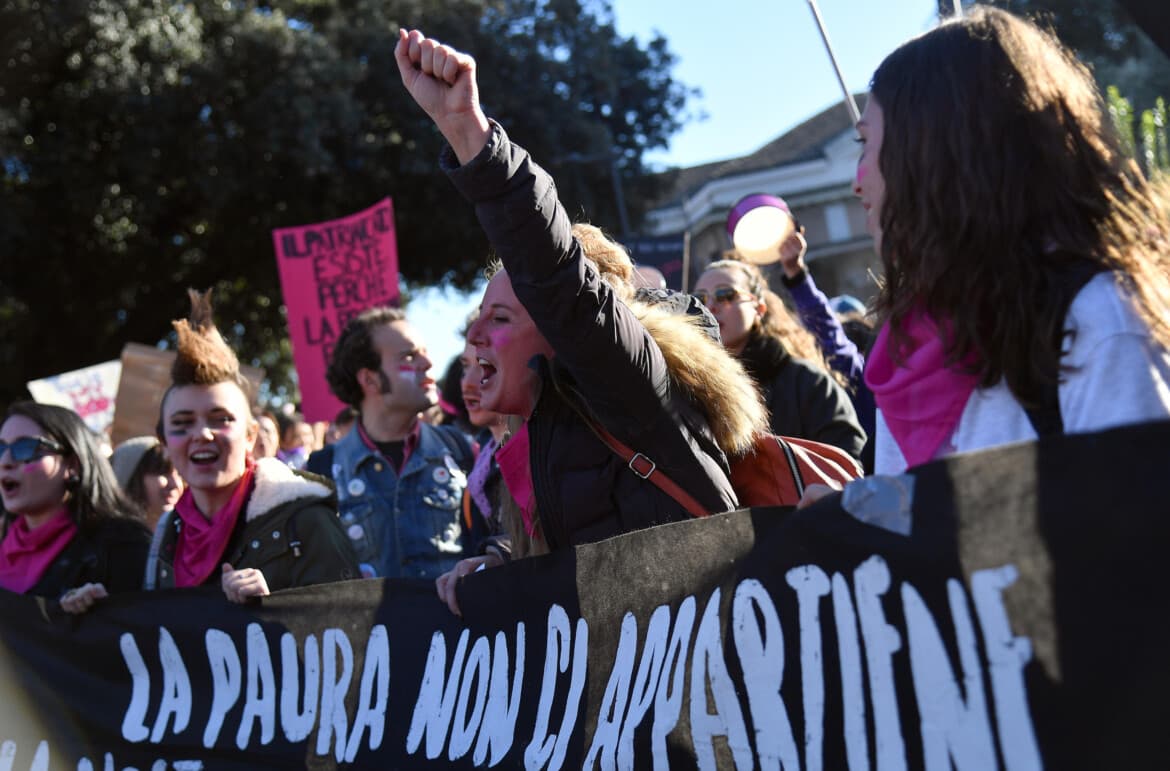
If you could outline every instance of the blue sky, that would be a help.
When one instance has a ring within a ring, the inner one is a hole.
[[[663,34],[678,59],[674,74],[679,81],[701,88],[704,96],[693,104],[709,113],[706,121],[691,123],[673,139],[669,151],[652,153],[650,161],[685,166],[748,154],[843,97],[807,0],[720,0],[716,3],[687,0],[613,0],[616,27],[622,35],[634,35],[644,44],[655,30]],[[932,0],[819,0],[818,5],[847,84],[853,93],[866,91],[870,76],[883,57],[903,42],[936,24],[936,3]]]
[[[707,120],[689,123],[672,141],[669,150],[652,152],[647,159],[653,164],[687,166],[749,154],[843,97],[806,0],[720,0],[716,3],[687,0],[612,0],[618,33],[646,42],[656,30],[666,37],[678,59],[674,74],[680,82],[702,89],[702,97],[693,101],[692,110],[706,112]],[[935,25],[935,0],[819,0],[819,7],[848,86],[854,92],[865,92],[870,76],[883,57],[904,41]],[[439,378],[451,357],[463,350],[456,333],[466,314],[480,299],[438,287],[417,292],[408,309],[411,320],[424,334],[434,365],[433,376]]]

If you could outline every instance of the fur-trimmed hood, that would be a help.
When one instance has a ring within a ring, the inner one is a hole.
[[[706,416],[711,430],[721,450],[730,457],[738,457],[750,450],[756,434],[768,431],[768,414],[756,385],[735,357],[705,333],[694,316],[676,313],[637,301],[629,301],[628,305],[658,345],[662,352],[674,383]]]
[[[255,483],[245,511],[245,521],[250,522],[268,513],[280,505],[296,500],[310,498],[317,499],[333,497],[333,490],[328,486],[296,473],[282,462],[274,458],[263,458],[256,462],[254,476]]]

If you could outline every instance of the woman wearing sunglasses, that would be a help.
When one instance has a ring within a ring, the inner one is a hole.
[[[0,587],[17,593],[60,598],[61,608],[70,613],[83,612],[108,593],[140,590],[149,543],[149,532],[134,514],[137,509],[122,496],[108,463],[100,454],[95,439],[79,416],[66,408],[20,401],[9,408],[0,427],[0,493],[5,507],[0,545]]]
[[[814,337],[788,312],[780,298],[769,290],[758,267],[734,260],[721,260],[711,264],[696,282],[694,295],[710,309],[718,322],[723,345],[736,356],[760,387],[769,413],[772,433],[814,440],[839,447],[859,459],[867,439],[847,392],[834,378]]]
[[[209,297],[192,292],[192,319],[175,322],[179,347],[172,371],[172,384],[163,397],[161,429],[167,453],[187,487],[172,512],[165,514],[157,527],[146,581],[148,589],[220,585],[229,600],[238,603],[281,589],[359,577],[358,564],[351,542],[339,523],[333,489],[315,479],[300,475],[275,458],[253,460],[252,449],[260,429],[251,411],[250,386],[240,373],[238,361],[213,324]]]

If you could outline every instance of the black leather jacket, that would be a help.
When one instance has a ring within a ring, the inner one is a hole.
[[[146,527],[135,519],[106,519],[88,531],[80,530],[53,562],[39,581],[26,593],[30,595],[58,598],[66,591],[90,582],[102,583],[109,594],[141,590],[151,535]]]

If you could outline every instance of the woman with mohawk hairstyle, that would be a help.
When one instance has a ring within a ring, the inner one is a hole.
[[[250,386],[240,373],[238,360],[213,324],[210,295],[191,291],[191,318],[173,322],[178,336],[178,354],[172,370],[172,383],[162,400],[160,430],[168,455],[187,486],[174,511],[159,523],[147,570],[147,588],[189,587],[219,583],[228,599],[238,603],[282,589],[358,577],[356,556],[338,521],[333,489],[317,478],[297,473],[273,458],[254,460],[251,452],[259,430],[252,416]]]

